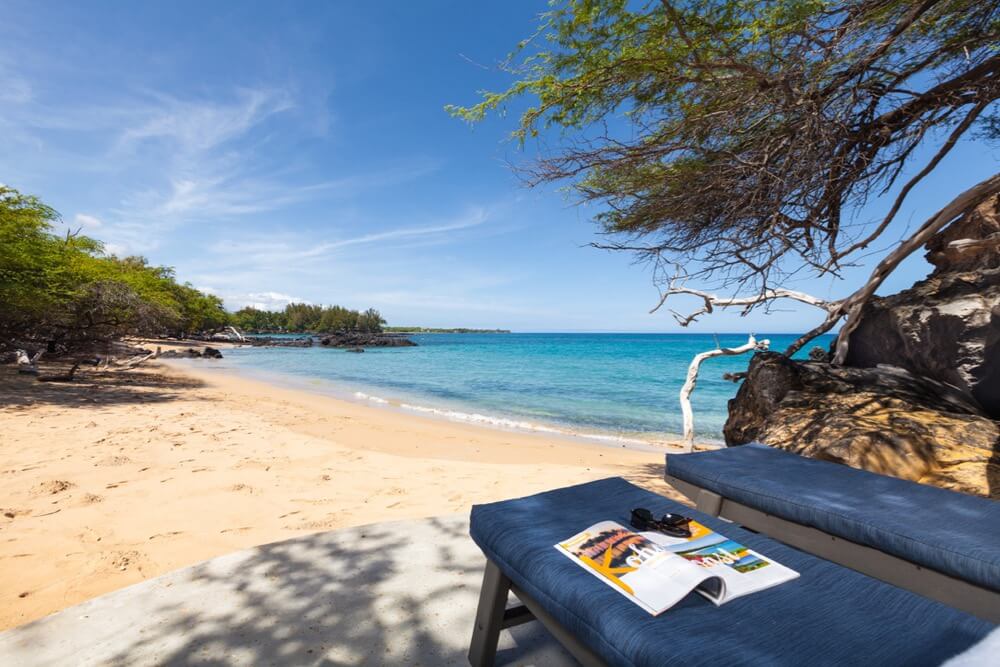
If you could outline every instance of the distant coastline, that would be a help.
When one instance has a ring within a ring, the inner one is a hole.
[[[381,330],[387,333],[428,334],[510,334],[512,330],[500,329],[454,328],[431,328],[419,327],[397,326],[392,327],[388,326],[384,326]]]

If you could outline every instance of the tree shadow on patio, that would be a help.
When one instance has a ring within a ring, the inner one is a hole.
[[[71,661],[81,664],[246,665],[465,665],[484,562],[483,557],[469,537],[465,517],[391,523],[317,534],[234,553],[100,598],[0,636],[0,660],[15,658],[21,665]],[[533,623],[502,633],[498,664],[575,664],[538,624]]]

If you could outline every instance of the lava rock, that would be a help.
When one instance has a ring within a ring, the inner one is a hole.
[[[414,342],[404,335],[377,333],[355,333],[343,333],[331,334],[321,339],[320,344],[324,346],[341,348],[396,347],[417,346]]]
[[[936,267],[930,275],[910,288],[892,296],[872,299],[864,307],[858,326],[849,339],[849,352],[845,362],[847,366],[866,367],[889,364],[905,368],[913,373],[953,385],[976,401],[992,419],[1000,419],[1000,245],[988,245],[959,252],[951,244],[958,239],[983,239],[1000,233],[1000,197],[994,197],[928,241],[926,258]]]
[[[826,363],[793,361],[775,352],[761,352],[752,357],[744,383],[729,404],[729,417],[724,428],[726,443],[731,446],[757,441],[794,453],[977,495],[1000,499],[1000,423],[988,417],[977,403],[959,389],[933,379],[916,376],[905,369],[884,365],[872,368],[835,367]]]

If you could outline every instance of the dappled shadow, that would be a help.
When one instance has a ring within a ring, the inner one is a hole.
[[[649,463],[636,466],[629,471],[628,479],[639,486],[677,502],[689,506],[693,506],[692,501],[664,481],[665,468],[664,463]]]
[[[993,453],[988,463],[987,472],[987,480],[990,496],[992,499],[1000,499],[1000,438],[999,436],[994,444]]]
[[[316,534],[232,554],[97,599],[0,636],[0,658],[19,658],[18,664],[64,664],[71,662],[92,664],[227,665],[465,665],[485,559],[468,536],[465,517],[390,523]],[[541,665],[574,664],[538,623],[532,623],[502,633],[498,664]]]
[[[69,407],[79,407],[122,404],[137,404],[162,402],[180,398],[183,391],[205,386],[205,382],[195,379],[161,372],[153,368],[137,368],[125,371],[100,371],[83,366],[79,368],[72,382],[39,382],[35,376],[19,374],[13,365],[0,366],[0,408],[22,409],[37,405],[45,404]],[[69,369],[70,363],[46,364],[41,367],[41,377],[64,373]]]
[[[977,415],[901,405],[889,397],[868,396],[843,404],[831,403],[829,409],[816,409],[812,397],[794,397],[782,403],[781,414],[770,420],[764,440],[770,445],[805,456],[976,495],[988,493],[996,499],[998,474],[997,429],[987,418]]]

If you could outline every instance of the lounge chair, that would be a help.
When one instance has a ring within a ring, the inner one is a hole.
[[[751,531],[716,516],[736,508],[717,488],[696,485],[721,483],[722,473],[712,479],[684,480],[680,483],[708,512],[693,510],[617,478],[613,478],[473,508],[470,533],[488,558],[469,656],[474,666],[494,664],[500,629],[537,619],[584,665],[697,665],[702,664],[807,665],[938,665],[974,645],[994,628],[988,596],[985,619]],[[799,579],[716,607],[695,594],[655,618],[560,554],[552,545],[601,520],[614,520],[627,525],[630,509],[642,505],[656,513],[681,512],[801,573]],[[972,587],[996,592],[995,570],[1000,551],[994,550]],[[667,476],[679,481],[686,474],[676,460],[687,461],[689,472],[705,453],[672,457]],[[991,535],[988,523],[979,527],[996,544],[996,521]],[[955,500],[947,509],[962,514],[964,503]],[[521,603],[508,607],[508,593],[513,593]],[[821,474],[814,472],[813,488],[819,488]]]
[[[701,511],[728,519],[802,550],[1000,624],[1000,502],[851,468],[843,465],[808,458],[757,444],[667,457],[665,480],[692,500]]]

